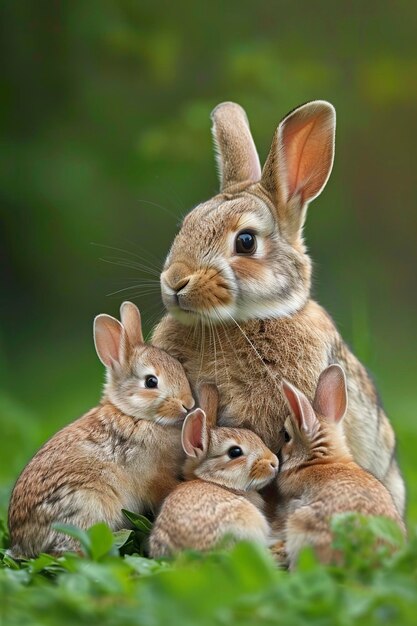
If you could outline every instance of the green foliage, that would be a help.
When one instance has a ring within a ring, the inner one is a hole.
[[[84,555],[89,557],[91,560],[98,561],[112,550],[114,544],[113,535],[107,525],[103,523],[99,523],[94,525],[86,531],[71,525],[57,523],[52,526],[57,530],[77,540]]]
[[[18,563],[5,554],[0,565],[0,587],[3,623],[12,626],[25,623],[37,626],[48,626],[99,623],[103,626],[123,625],[158,626],[232,625],[247,626],[254,624],[287,626],[309,624],[320,626],[379,626],[383,624],[397,624],[414,626],[417,607],[417,533],[413,532],[407,545],[401,542],[395,528],[381,519],[366,519],[350,515],[334,520],[336,546],[345,557],[343,565],[325,567],[316,562],[312,553],[307,550],[302,554],[298,570],[291,573],[278,569],[266,550],[249,543],[238,544],[231,552],[221,551],[205,555],[196,553],[182,554],[172,561],[154,561],[139,555],[116,556],[120,534],[113,535],[101,523],[76,537],[83,544],[84,555],[69,554],[56,558],[46,555]],[[381,537],[397,550],[376,549],[379,558],[374,557],[376,539]],[[75,536],[73,528],[64,530]]]
[[[144,516],[122,509],[122,511],[126,519],[133,528],[133,530],[127,531],[128,535],[123,538],[126,539],[122,542],[123,537],[120,537],[121,541],[120,546],[120,553],[123,555],[127,555],[136,553],[142,555],[146,553],[147,546],[147,542],[152,526],[151,522]],[[120,531],[123,533],[126,531]]]

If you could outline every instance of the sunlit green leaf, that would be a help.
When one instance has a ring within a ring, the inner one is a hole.
[[[88,529],[87,533],[90,541],[90,555],[93,560],[98,560],[102,557],[110,553],[114,544],[113,534],[107,525],[103,523],[98,523]]]
[[[146,534],[150,533],[152,528],[152,524],[145,516],[122,509],[122,512],[129,522],[136,528]]]
[[[75,539],[79,542],[81,548],[85,554],[91,556],[91,540],[87,532],[75,526],[66,524],[55,523],[51,526],[59,532],[67,535]]]

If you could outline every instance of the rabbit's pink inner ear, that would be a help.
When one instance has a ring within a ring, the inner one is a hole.
[[[284,396],[290,409],[292,415],[295,419],[299,430],[303,430],[309,432],[312,430],[317,420],[316,416],[312,407],[305,395],[287,381],[283,380],[282,385]]]
[[[123,328],[119,321],[109,315],[101,314],[96,317],[94,321],[94,339],[96,351],[102,363],[107,367],[112,367],[115,363],[120,364],[121,356],[121,349],[123,333]]]
[[[186,417],[182,430],[182,445],[185,452],[188,456],[194,457],[198,457],[202,455],[206,452],[208,443],[208,436],[206,422],[206,416],[203,410],[197,409]]]
[[[279,128],[280,146],[280,155],[283,160],[283,175],[287,201],[295,196],[299,196],[302,204],[310,202],[322,191],[330,175],[333,163],[334,153],[335,123],[335,112],[333,106],[326,102],[316,101],[300,107],[284,119]]]
[[[333,163],[335,130],[335,111],[332,105],[324,101],[316,101],[301,106],[287,116],[280,124],[275,133],[270,151],[262,173],[262,185],[269,194],[276,206],[286,232],[292,238],[298,235],[302,229],[307,204],[320,194],[330,175]]]
[[[346,412],[348,402],[346,376],[343,369],[339,365],[335,364],[330,366],[322,372],[319,378],[313,405],[317,413],[333,421],[338,422],[343,418]]]
[[[120,309],[121,321],[126,333],[129,342],[131,346],[135,346],[144,342],[142,330],[140,310],[132,302],[126,301],[122,303]]]
[[[219,104],[211,113],[212,125],[212,130],[220,179],[220,190],[224,191],[236,185],[240,185],[244,183],[250,184],[259,181],[261,177],[261,168],[256,148],[251,133],[248,120],[245,112],[241,106],[232,102],[226,102]]]

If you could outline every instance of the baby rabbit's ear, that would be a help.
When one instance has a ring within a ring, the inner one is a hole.
[[[313,405],[316,412],[321,415],[336,422],[340,421],[346,413],[348,400],[347,395],[347,385],[344,371],[340,365],[333,364],[321,373],[318,383]]]
[[[277,128],[270,151],[262,173],[262,185],[271,196],[278,210],[279,217],[290,240],[294,239],[299,235],[303,225],[307,204],[320,194],[330,175],[333,163],[336,119],[334,106],[325,101],[313,101],[297,108],[284,119]]]
[[[219,400],[219,394],[218,389],[216,385],[212,383],[202,383],[199,388],[198,391],[199,402],[200,406],[204,411],[206,415],[207,422],[211,427],[215,427],[217,423],[218,408]]]
[[[216,157],[220,180],[220,190],[225,191],[237,184],[246,183],[250,184],[259,181],[261,177],[261,169],[258,154],[251,134],[247,117],[245,112],[241,106],[232,102],[225,102],[218,105],[211,113],[213,138],[215,143]]]
[[[286,380],[282,380],[282,390],[292,415],[295,419],[299,430],[304,431],[308,433],[312,431],[317,422],[317,418],[310,403],[304,394]]]
[[[94,318],[94,341],[97,354],[101,361],[106,367],[110,367],[115,363],[120,364],[122,357],[122,345],[124,332],[121,324],[117,319],[105,314],[100,314]]]
[[[139,309],[132,302],[126,301],[122,303],[120,309],[121,321],[126,333],[130,345],[135,346],[144,342],[141,324],[141,317]]]
[[[202,409],[197,408],[186,417],[182,429],[182,445],[185,452],[188,456],[197,458],[205,455],[208,449],[209,435],[205,413]]]

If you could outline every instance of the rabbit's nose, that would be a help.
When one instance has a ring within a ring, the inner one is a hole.
[[[170,267],[162,273],[161,278],[163,284],[170,290],[177,293],[187,285],[190,280],[192,273],[192,271],[190,267],[184,263],[177,262]]]
[[[186,277],[181,279],[172,286],[172,288],[176,291],[177,295],[178,295],[180,291],[186,287],[189,283],[190,281],[190,277],[188,276]]]
[[[277,471],[279,464],[278,459],[275,455],[274,458],[270,460],[270,464],[271,468],[275,471]]]
[[[194,398],[191,397],[185,401],[183,399],[182,404],[182,405],[187,412],[191,410],[195,405],[195,401]]]

